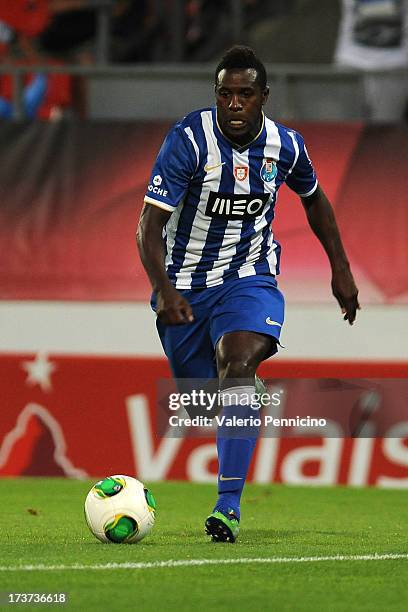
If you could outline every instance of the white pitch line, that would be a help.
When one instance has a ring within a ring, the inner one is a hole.
[[[63,571],[76,570],[80,571],[95,570],[135,569],[134,570],[146,569],[169,568],[191,566],[218,565],[255,564],[272,564],[295,563],[321,562],[334,561],[361,561],[404,560],[408,559],[408,554],[391,553],[381,554],[376,554],[358,555],[346,555],[303,557],[280,557],[258,558],[204,559],[172,560],[163,561],[114,563],[91,565],[74,564],[72,565],[46,565],[42,564],[34,565],[10,566],[0,566],[0,571],[6,572],[31,571]]]

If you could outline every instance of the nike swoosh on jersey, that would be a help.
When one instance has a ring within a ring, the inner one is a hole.
[[[227,162],[221,162],[221,163],[211,166],[206,164],[204,167],[204,171],[206,172],[210,172],[224,165]]]
[[[220,480],[223,481],[237,480],[241,480],[243,478],[239,477],[226,477],[221,474],[220,476]]]
[[[268,316],[265,322],[269,325],[272,325],[280,327],[283,327],[281,326],[283,325],[278,322],[271,320]]]

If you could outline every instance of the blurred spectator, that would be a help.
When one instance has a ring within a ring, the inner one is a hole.
[[[114,62],[130,62],[149,61],[155,58],[155,50],[163,34],[160,30],[161,19],[157,12],[157,2],[153,0],[117,0],[113,3],[110,21],[110,36],[109,61]],[[78,10],[69,10],[59,11],[40,38],[41,48],[46,52],[70,62],[78,62],[84,64],[94,63],[97,29],[97,14],[95,9],[86,8],[86,3]]]
[[[207,61],[212,59],[225,46],[229,46],[232,42],[231,20],[230,13],[230,2],[227,0],[188,0],[185,5],[185,46],[184,53],[186,61]]]
[[[395,121],[406,117],[408,94],[408,0],[342,0],[342,16],[335,57],[336,64],[365,70],[364,85],[366,102],[369,108],[370,118],[375,121]],[[380,75],[370,74],[370,71],[386,70],[388,74]],[[393,69],[405,69],[405,74],[393,72]]]
[[[65,10],[73,6],[79,7],[83,0],[0,0],[0,62],[5,63],[11,63],[23,65],[30,65],[56,63],[52,58],[45,56],[38,48],[38,38],[50,22],[54,13]],[[71,100],[70,88],[71,80],[68,75],[56,74],[38,74],[32,73],[25,76],[22,104],[24,115],[28,118],[48,118],[60,116],[64,108],[69,107]],[[7,118],[13,115],[12,101],[13,93],[13,86],[11,76],[3,73],[0,77],[0,116]]]
[[[248,42],[266,62],[279,63],[331,63],[333,56],[337,35],[340,12],[339,0],[288,0],[278,13],[270,17],[262,18],[252,26],[248,33]]]
[[[44,52],[65,61],[71,62],[92,63],[94,60],[94,49],[96,30],[96,23],[97,19],[95,10],[86,7],[86,2],[76,2],[72,4],[68,1],[62,10],[54,11],[53,18],[46,29],[42,32],[39,41],[40,48]],[[83,56],[88,56],[86,62],[81,62]]]
[[[49,8],[49,0],[1,0],[0,5],[0,20],[2,36],[0,51],[2,59],[6,57],[18,56],[26,58],[33,63],[39,57],[32,39],[36,37],[45,29],[50,20],[51,16]]]
[[[274,2],[266,3],[262,0],[244,0],[243,10],[244,8],[245,27],[248,28],[271,17],[277,18],[291,13],[294,5],[294,0],[274,0]]]
[[[22,103],[24,116],[29,119],[57,119],[63,116],[65,110],[71,106],[72,99],[71,84],[71,80],[68,75],[60,74],[45,75],[40,73],[26,75],[24,79],[24,86]],[[2,75],[0,82],[0,117],[7,118],[11,118],[13,113],[12,98],[13,100],[13,81],[10,75]]]
[[[185,7],[186,32],[185,37],[185,61],[208,61],[213,59],[235,42],[233,30],[231,26],[232,18],[231,0],[187,0]],[[278,0],[268,3],[261,0],[242,0],[243,37],[239,42],[246,42],[246,33],[253,24],[278,15],[288,10],[293,0]]]
[[[0,3],[0,20],[21,36],[29,38],[37,36],[46,26],[50,19],[49,0],[2,0]]]
[[[147,62],[156,59],[164,34],[162,20],[156,9],[157,3],[153,0],[118,0],[112,11],[111,26],[111,38],[110,61],[115,62]]]

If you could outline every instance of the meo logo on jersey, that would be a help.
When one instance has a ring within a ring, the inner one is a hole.
[[[260,175],[264,182],[270,182],[276,177],[278,172],[277,167],[275,160],[268,158],[264,158],[263,164],[261,168]]]
[[[235,178],[239,181],[243,181],[247,178],[248,174],[248,167],[246,166],[235,166],[234,169],[234,174]]]
[[[210,217],[215,217],[227,219],[252,219],[261,215],[266,204],[271,194],[241,194],[217,193],[210,191],[205,214]]]

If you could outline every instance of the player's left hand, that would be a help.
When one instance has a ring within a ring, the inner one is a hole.
[[[358,299],[358,291],[352,274],[349,268],[339,271],[333,271],[332,278],[332,288],[333,294],[337,300],[344,316],[344,320],[348,321],[352,326],[356,318],[357,310],[361,309]]]

